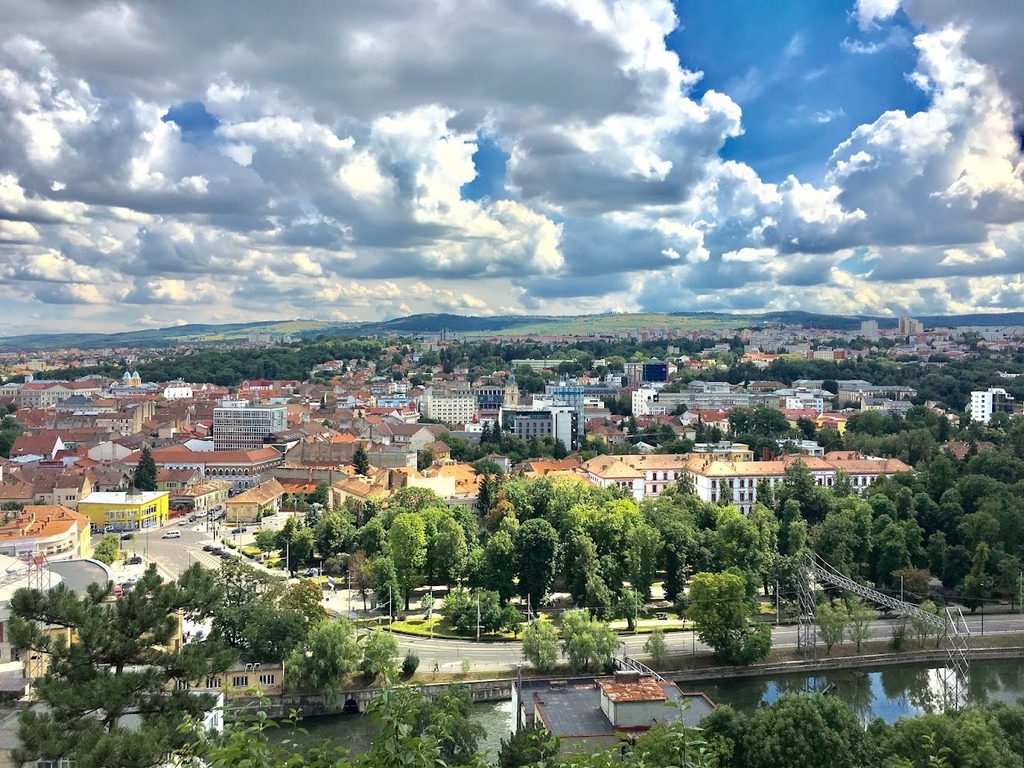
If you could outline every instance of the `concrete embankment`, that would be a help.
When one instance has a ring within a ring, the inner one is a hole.
[[[743,667],[725,666],[665,671],[659,673],[665,678],[679,683],[684,690],[699,690],[701,681],[854,669],[873,669],[878,667],[925,663],[943,664],[947,657],[946,650],[939,649],[897,653],[883,653],[758,664]],[[297,711],[304,717],[312,717],[364,711],[368,703],[382,693],[377,687],[343,692],[337,699],[329,700],[318,694],[286,694],[274,697],[235,699],[228,706],[237,711],[255,711],[261,709],[277,720]],[[508,678],[422,685],[418,688],[428,698],[455,684],[466,688],[473,702],[507,701],[511,699],[514,678]],[[1024,659],[1024,647],[973,648],[970,653],[971,659],[1001,660]],[[552,680],[564,679],[566,675],[548,677]]]
[[[255,698],[235,699],[229,705],[232,709],[246,711],[262,710],[275,719],[289,716],[295,710],[305,717],[312,717],[350,712],[363,712],[369,702],[381,694],[381,689],[370,688],[343,692],[338,698],[329,700],[319,694],[287,694],[259,699]],[[419,689],[427,699],[442,692],[453,684],[466,687],[472,702],[510,701],[512,694],[513,678],[421,685]]]

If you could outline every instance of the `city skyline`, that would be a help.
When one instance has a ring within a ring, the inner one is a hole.
[[[127,4],[0,1],[7,24],[0,36],[0,287],[8,335],[49,331],[119,331],[193,323],[251,322],[274,316],[326,320],[375,320],[416,313],[576,315],[605,312],[806,310],[823,314],[909,316],[1024,310],[1024,129],[1024,56],[1016,42],[1024,8],[986,1],[968,8],[951,0],[853,0],[832,4],[803,1],[770,8],[735,0],[712,2],[545,0],[518,3],[445,1],[308,4],[251,3],[244,15],[225,3]]]

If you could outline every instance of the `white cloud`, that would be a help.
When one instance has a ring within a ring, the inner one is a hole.
[[[862,30],[869,29],[878,22],[887,20],[894,16],[900,7],[900,0],[856,0],[853,14]]]

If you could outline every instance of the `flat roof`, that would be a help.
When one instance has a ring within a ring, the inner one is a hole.
[[[167,491],[142,491],[132,494],[121,492],[95,492],[90,494],[79,501],[79,503],[124,504],[141,504],[150,502],[162,497],[170,495]]]

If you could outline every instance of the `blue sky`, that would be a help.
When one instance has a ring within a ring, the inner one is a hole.
[[[789,2],[630,0],[441,0],[319,3],[253,0],[241,17],[227,1],[120,5],[88,0],[70,10],[58,0],[0,2],[0,275],[0,300],[13,309],[11,333],[74,328],[102,330],[285,317],[372,319],[416,312],[580,314],[615,311],[750,311],[783,309],[881,315],[1003,312],[1024,307],[1024,56],[1018,33],[1024,26],[1024,4],[946,0],[793,0]]]

